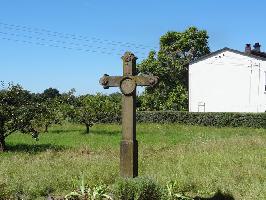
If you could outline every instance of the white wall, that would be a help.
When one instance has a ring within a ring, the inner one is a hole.
[[[191,64],[189,68],[189,112],[196,112],[200,111],[205,112],[266,112],[266,102],[265,81],[266,62],[231,52],[232,51],[226,51],[210,58]]]

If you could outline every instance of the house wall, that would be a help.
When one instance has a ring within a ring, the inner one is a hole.
[[[245,56],[230,51],[226,51],[217,55],[190,65],[189,70],[189,111],[192,112],[266,112],[266,93],[265,88],[266,80],[266,62]]]

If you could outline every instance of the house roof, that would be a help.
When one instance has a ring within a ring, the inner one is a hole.
[[[261,60],[266,61],[266,53],[264,52],[259,52],[252,50],[250,54],[243,52],[226,47],[222,49],[221,49],[206,55],[201,57],[200,58],[189,63],[189,65],[196,63],[209,58],[219,54],[226,51],[230,51],[230,52],[238,54],[244,56]]]

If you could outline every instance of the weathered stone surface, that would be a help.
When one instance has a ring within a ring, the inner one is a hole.
[[[134,54],[130,52],[126,52],[122,58],[123,60],[123,76],[110,76],[105,74],[100,80],[100,84],[106,89],[110,87],[120,87],[123,96],[122,97],[122,139],[120,149],[120,173],[122,177],[134,177],[138,176],[138,143],[136,139],[136,86],[155,86],[158,82],[158,77],[152,76],[137,76],[136,71],[136,62],[137,58]]]
[[[123,177],[133,177],[133,178],[138,176],[138,143],[135,139],[135,141],[127,140],[122,140],[120,146],[120,175]]]

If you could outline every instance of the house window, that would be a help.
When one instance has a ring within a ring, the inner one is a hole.
[[[198,112],[205,112],[205,102],[198,102]]]

